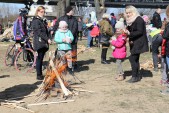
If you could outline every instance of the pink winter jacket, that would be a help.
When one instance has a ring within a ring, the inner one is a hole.
[[[112,55],[113,57],[118,59],[122,59],[126,58],[127,53],[126,52],[126,39],[127,39],[126,35],[122,34],[118,36],[116,40],[112,40],[111,44],[115,47],[115,48],[112,53]]]

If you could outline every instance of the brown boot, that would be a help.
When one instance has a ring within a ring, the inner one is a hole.
[[[123,75],[121,75],[115,80],[117,81],[121,81],[125,79]]]

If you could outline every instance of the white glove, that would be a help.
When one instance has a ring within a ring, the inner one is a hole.
[[[114,50],[116,48],[113,46],[111,46],[112,50]]]
[[[111,40],[116,40],[116,38],[117,37],[113,36],[112,35]]]

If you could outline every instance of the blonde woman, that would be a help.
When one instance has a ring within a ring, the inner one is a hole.
[[[113,34],[113,32],[110,20],[109,19],[110,15],[105,13],[104,13],[102,17],[102,20],[99,22],[101,35],[101,40],[100,41],[104,40],[103,39],[103,38],[107,38],[106,42],[100,42],[102,45],[101,59],[101,63],[104,64],[108,64],[110,63],[106,61],[106,56],[108,48],[110,44],[109,42],[110,38]]]
[[[144,21],[140,15],[139,14],[137,10],[134,6],[127,6],[125,9],[125,14],[126,18],[127,28],[129,30],[124,31],[128,34],[129,40],[130,50],[131,56],[130,54],[129,60],[131,64],[132,72],[132,78],[127,82],[132,83],[137,82],[141,80],[142,76],[140,75],[139,74],[140,65],[139,62],[140,54],[148,51],[148,42],[146,34],[146,26]]]
[[[42,67],[43,60],[44,56],[47,51],[49,47],[48,43],[49,45],[51,42],[51,40],[49,38],[49,34],[47,28],[47,23],[45,17],[44,19],[45,12],[45,8],[43,6],[39,6],[36,11],[35,16],[33,19],[32,24],[34,34],[33,43],[33,47],[34,49],[37,53],[38,54],[36,63],[37,79],[39,80],[43,80]]]

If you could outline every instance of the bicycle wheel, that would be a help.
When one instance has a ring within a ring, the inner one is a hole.
[[[8,66],[12,66],[14,63],[15,57],[14,53],[15,51],[15,45],[9,45],[5,54],[5,65]]]
[[[14,62],[16,70],[20,71],[21,70],[25,70],[29,72],[30,71],[34,68],[36,61],[36,56],[33,50],[29,48],[24,48],[26,49],[22,49],[22,51],[20,51],[17,55],[15,59],[15,64]]]

